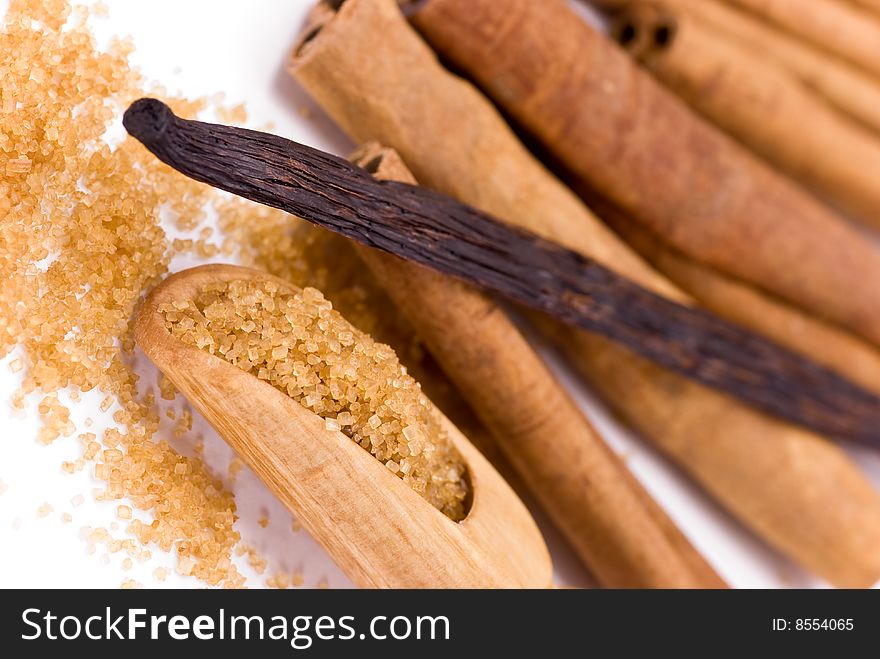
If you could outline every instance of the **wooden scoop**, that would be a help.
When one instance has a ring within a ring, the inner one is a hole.
[[[530,514],[504,480],[449,420],[442,419],[448,434],[468,469],[472,500],[467,518],[455,523],[413,491],[370,454],[340,432],[326,429],[324,420],[266,382],[213,355],[177,339],[166,329],[160,306],[174,301],[193,299],[206,285],[220,281],[245,280],[274,282],[284,291],[297,292],[288,282],[258,271],[229,265],[206,265],[174,274],[154,289],[139,309],[133,330],[138,345],[287,507],[357,585],[364,587],[407,588],[542,588],[551,586],[551,562],[544,541]]]

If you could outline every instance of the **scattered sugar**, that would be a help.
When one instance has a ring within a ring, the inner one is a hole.
[[[279,571],[265,581],[266,587],[277,589],[286,589],[290,587],[291,583],[289,575],[283,571]]]
[[[43,503],[37,510],[37,517],[43,518],[47,516],[53,512],[54,508],[48,503]]]
[[[64,405],[60,403],[56,394],[52,393],[44,397],[40,402],[37,409],[43,425],[38,433],[38,440],[44,444],[50,444],[63,435],[67,437],[75,432],[75,426],[70,419],[70,410]]]
[[[126,105],[144,93],[143,79],[126,62],[133,45],[124,39],[113,39],[106,52],[99,52],[86,23],[87,10],[74,12],[66,0],[11,0],[0,36],[0,149],[5,157],[0,172],[0,270],[4,284],[0,293],[0,358],[19,345],[23,350],[21,390],[13,394],[13,407],[23,410],[27,394],[41,392],[39,441],[49,444],[75,432],[70,412],[55,394],[62,389],[103,392],[102,412],[116,406],[115,427],[103,429],[94,441],[113,451],[97,451],[87,442],[82,460],[72,463],[75,472],[88,460],[97,462],[95,472],[104,485],[97,496],[104,500],[128,499],[132,505],[153,516],[150,523],[131,522],[129,530],[140,541],[173,553],[188,566],[186,572],[210,584],[239,585],[243,580],[228,560],[239,535],[234,529],[235,505],[232,496],[198,459],[185,458],[186,474],[180,474],[181,456],[165,442],[153,440],[160,421],[150,397],[138,394],[137,379],[127,364],[133,348],[128,322],[141,296],[165,274],[172,253],[159,219],[164,212],[181,232],[194,229],[205,217],[204,207],[216,194],[207,187],[187,180],[157,161],[133,139],[127,139],[111,149],[103,138]],[[176,111],[192,117],[207,104],[168,99]]]
[[[183,410],[175,425],[174,432],[174,436],[179,438],[185,436],[192,428],[192,414],[187,410]]]
[[[189,556],[184,556],[178,560],[176,571],[180,576],[191,576],[196,566],[195,560]]]
[[[166,376],[161,375],[158,384],[161,398],[165,400],[174,400],[177,394],[176,388]]]
[[[245,466],[242,460],[238,457],[234,457],[229,461],[228,472],[228,476],[230,484],[234,484],[236,481],[239,474]]]
[[[247,555],[247,563],[254,569],[257,574],[263,574],[267,568],[268,562],[256,548],[250,545],[241,542],[236,549],[236,554],[239,556]]]
[[[220,107],[218,110],[218,118],[224,123],[228,123],[241,124],[247,121],[247,113],[244,104],[239,104],[229,108]]]
[[[179,339],[203,349],[268,382],[326,420],[331,417],[350,438],[364,448],[423,497],[454,520],[464,519],[467,489],[465,469],[441,425],[439,415],[389,346],[378,343],[346,321],[315,288],[296,289],[294,293],[281,293],[275,283],[244,281],[210,283],[191,300],[179,301],[161,306],[167,328]]]

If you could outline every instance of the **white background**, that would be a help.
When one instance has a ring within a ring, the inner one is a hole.
[[[102,42],[112,34],[133,36],[136,49],[131,61],[149,78],[188,98],[225,93],[225,105],[246,102],[250,125],[260,128],[272,123],[277,133],[325,150],[346,155],[353,146],[297,87],[284,70],[284,61],[313,0],[153,0],[127,1],[108,1],[109,18],[92,19],[92,27]],[[111,527],[116,504],[93,502],[90,490],[97,485],[86,471],[72,477],[61,470],[60,463],[80,456],[75,435],[46,447],[35,442],[37,427],[34,397],[28,414],[13,415],[7,400],[20,381],[6,366],[13,356],[0,363],[0,573],[1,587],[93,586],[114,588],[125,578],[133,578],[150,588],[163,585],[200,586],[197,581],[172,574],[162,585],[151,576],[157,566],[173,567],[172,558],[155,549],[153,559],[126,572],[120,567],[125,554],[108,555],[100,548],[87,555],[81,527]],[[822,585],[770,550],[669,467],[656,454],[611,420],[608,413],[550,357],[551,362],[610,443],[624,456],[630,467],[731,585],[742,587],[781,587]],[[307,585],[349,586],[349,582],[304,531],[292,532],[290,517],[246,468],[234,485],[241,520],[236,525],[248,543],[258,546],[271,563],[263,578],[243,566],[250,587],[259,587],[274,570],[301,571]],[[587,585],[590,581],[540,514],[536,514],[552,548],[558,584]],[[222,474],[231,455],[219,437],[197,417],[196,429],[204,434],[209,462]],[[104,417],[97,408],[99,395],[74,408],[76,419]],[[880,458],[860,451],[856,456],[876,480],[880,479]],[[141,356],[139,368],[144,377],[155,381],[155,370]],[[37,509],[46,502],[54,508],[51,514],[38,518]],[[76,507],[71,500],[82,493],[86,502]],[[257,520],[268,514],[269,526],[262,529]],[[61,514],[71,513],[74,522],[63,524]],[[189,263],[174,261],[174,270]]]

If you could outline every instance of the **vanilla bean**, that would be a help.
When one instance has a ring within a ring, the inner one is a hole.
[[[663,366],[739,398],[763,410],[826,434],[880,447],[880,399],[828,369],[704,311],[679,305],[649,292],[595,262],[426,188],[390,181],[379,181],[344,159],[272,135],[243,129],[180,119],[156,99],[140,99],[129,108],[124,117],[125,128],[161,160],[190,177],[266,205],[279,208],[355,240],[427,266],[606,337]]]

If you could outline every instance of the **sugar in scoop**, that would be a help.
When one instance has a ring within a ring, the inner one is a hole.
[[[291,294],[271,282],[239,280],[209,283],[194,298],[166,303],[159,307],[168,330],[178,339],[218,356],[272,385],[324,419],[329,431],[341,431],[370,453],[441,512],[457,522],[465,517],[468,489],[465,467],[442,426],[439,414],[400,362],[392,349],[351,326],[316,289],[306,288]]]

